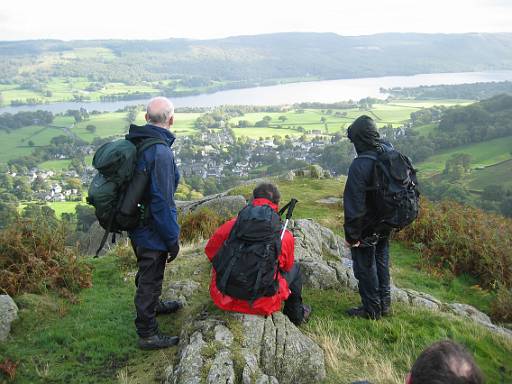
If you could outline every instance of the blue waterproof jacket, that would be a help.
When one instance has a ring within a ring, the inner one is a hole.
[[[345,237],[348,242],[352,244],[374,234],[376,230],[377,222],[378,203],[375,198],[375,192],[367,190],[374,185],[374,160],[360,156],[367,155],[376,157],[379,151],[388,151],[393,149],[393,145],[380,139],[378,148],[358,153],[358,157],[354,159],[349,169],[343,197],[344,209],[344,227]]]
[[[149,182],[142,200],[145,208],[148,212],[140,226],[134,230],[129,232],[129,236],[136,246],[159,251],[167,251],[178,241],[180,229],[177,220],[177,212],[174,197],[179,181],[180,175],[175,163],[174,155],[171,147],[176,138],[169,130],[148,124],[144,126],[131,125],[130,130],[126,138],[134,142],[148,138],[158,138],[164,140],[168,145],[156,144],[145,150],[138,160],[136,168],[149,173]]]

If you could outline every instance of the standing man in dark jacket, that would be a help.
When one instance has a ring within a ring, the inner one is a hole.
[[[376,199],[375,192],[370,190],[374,182],[374,166],[375,160],[369,157],[375,157],[380,152],[392,149],[392,145],[381,140],[375,123],[370,117],[363,115],[356,119],[348,129],[348,138],[354,145],[358,156],[352,163],[350,167],[344,193],[344,227],[346,243],[351,249],[354,274],[358,282],[359,291],[362,302],[362,306],[348,310],[347,315],[372,319],[376,319],[390,314],[391,301],[389,267],[389,229],[379,227],[377,212],[379,203]]]
[[[174,260],[179,252],[179,228],[174,197],[180,178],[171,147],[176,138],[170,131],[174,118],[174,108],[172,103],[164,97],[156,97],[148,102],[146,117],[147,125],[141,126],[131,125],[127,139],[137,143],[148,138],[157,138],[166,143],[152,145],[144,151],[138,160],[136,166],[138,170],[147,172],[149,179],[142,201],[144,209],[144,217],[139,227],[129,233],[137,257],[138,269],[135,281],[137,288],[134,301],[137,313],[135,323],[139,339],[139,347],[143,349],[154,349],[170,347],[178,343],[179,337],[162,335],[159,331],[155,315],[175,312],[181,308],[181,303],[174,301],[161,301],[160,297],[166,262]]]

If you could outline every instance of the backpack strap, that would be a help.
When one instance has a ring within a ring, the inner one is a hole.
[[[98,258],[99,254],[105,245],[108,238],[108,236],[111,231],[112,226],[114,217],[115,217],[115,211],[111,216],[107,227],[105,230],[104,234],[100,243],[99,247],[96,252],[94,258]]]
[[[136,144],[137,152],[138,156],[142,154],[145,150],[154,145],[158,144],[162,144],[168,147],[168,143],[164,140],[159,138],[146,138]]]
[[[378,160],[377,156],[366,154],[361,155],[357,156],[357,158],[368,158],[373,160],[376,161]]]
[[[374,181],[372,186],[370,187],[365,188],[366,191],[376,191],[379,187],[376,182],[377,180],[377,176],[376,165],[378,161],[378,157],[375,155],[368,154],[364,154],[362,155],[358,155],[357,158],[367,158],[375,161],[374,165],[373,174],[373,179]]]
[[[219,286],[219,290],[220,288],[221,292],[225,292],[227,285],[229,279],[234,266],[240,257],[241,251],[242,245],[234,257],[232,257],[228,266],[222,277]]]
[[[137,158],[139,158],[143,155],[144,151],[154,145],[158,144],[162,144],[168,147],[168,143],[164,140],[159,138],[145,138],[137,143],[136,145],[137,151]],[[150,216],[149,207],[144,206],[143,212],[142,221],[147,224],[148,221]]]
[[[143,140],[136,144],[137,156],[140,156],[145,150],[154,145],[158,144],[162,144],[168,146],[168,144],[165,140],[157,138],[148,138]],[[118,206],[114,211],[110,219],[107,227],[94,257],[97,258],[99,254],[105,245],[108,238],[108,236],[111,231],[114,219],[120,207]],[[113,237],[112,239],[115,243],[115,232],[113,232]],[[118,205],[122,200],[121,198]]]
[[[253,288],[253,296],[251,300],[250,301],[250,305],[252,308],[252,305],[256,299],[261,284],[262,266],[263,262],[269,257],[270,251],[270,246],[268,243],[265,249],[265,253],[263,258],[259,260],[258,267],[258,272],[256,280],[255,285]]]

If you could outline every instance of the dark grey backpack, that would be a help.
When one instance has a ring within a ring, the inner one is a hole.
[[[378,222],[375,228],[384,228],[400,230],[409,225],[416,219],[419,211],[419,197],[418,184],[416,176],[416,171],[408,157],[393,149],[381,152],[376,155],[367,154],[361,155],[358,157],[374,159],[374,167],[373,186],[366,189],[369,191],[375,191],[376,195],[377,211]]]

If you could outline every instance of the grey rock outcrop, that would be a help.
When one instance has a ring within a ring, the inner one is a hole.
[[[181,337],[180,353],[177,365],[166,368],[166,384],[201,383],[230,383],[241,382],[245,384],[303,384],[317,382],[325,377],[325,366],[323,350],[312,340],[306,336],[281,313],[277,312],[266,318],[260,316],[225,313],[222,319],[203,314],[198,316],[193,324],[190,337],[184,332]]]
[[[212,195],[196,201],[182,201],[177,203],[177,208],[181,214],[186,214],[202,208],[207,208],[217,213],[221,216],[228,217],[236,216],[241,209],[246,205],[246,201],[244,197],[240,195],[231,196],[223,193],[216,195]]]
[[[295,172],[291,170],[287,174],[283,176],[283,179],[287,181],[293,181],[295,178]]]
[[[18,308],[16,304],[12,298],[8,295],[0,295],[0,341],[6,340],[10,332],[12,322],[18,318]]]
[[[331,205],[338,205],[342,204],[343,200],[342,198],[336,197],[328,197],[316,201],[316,203],[320,204]]]
[[[163,300],[177,300],[181,301],[186,306],[188,301],[200,287],[200,283],[190,280],[185,281],[179,281],[171,282],[168,286],[163,289],[162,296]]]
[[[328,260],[332,261],[334,265],[341,263],[347,251],[343,244],[343,240],[329,229],[324,227],[313,221],[308,219],[295,220],[291,225],[290,229],[295,239],[295,258],[301,266],[306,284],[312,287],[322,289],[336,288],[339,284],[336,267],[329,265]]]
[[[322,167],[318,165],[311,165],[309,171],[310,169],[310,174],[311,178],[315,179],[319,179],[323,178],[324,174],[324,171]]]

